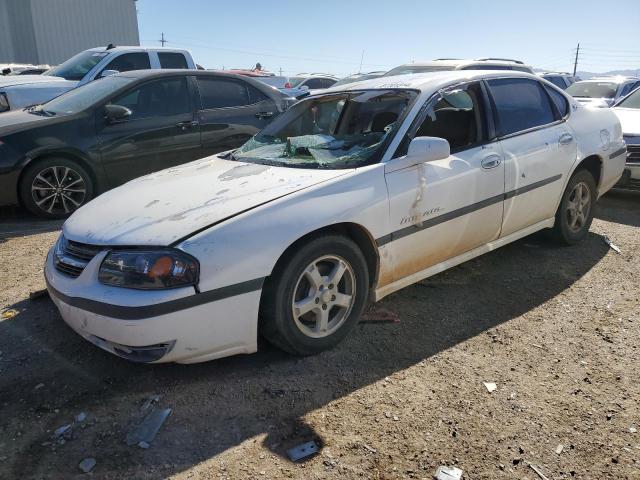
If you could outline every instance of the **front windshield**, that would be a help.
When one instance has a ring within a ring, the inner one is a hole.
[[[640,109],[640,88],[637,88],[630,94],[617,104],[618,107],[636,109]]]
[[[391,139],[398,127],[403,114],[413,102],[417,95],[414,91],[388,90],[370,90],[324,95],[299,102],[262,131],[233,153],[233,157],[241,161],[291,167],[334,169],[359,167],[379,161],[387,139]]]
[[[26,110],[32,113],[43,113],[50,116],[57,115],[70,115],[84,110],[99,101],[104,99],[112,93],[136,79],[117,76],[109,76],[87,84],[69,91],[40,106]]]
[[[67,80],[79,81],[110,52],[105,51],[101,52],[89,51],[85,51],[76,55],[59,65],[43,73],[43,75],[62,77]]]
[[[589,81],[587,82],[577,82],[568,87],[565,91],[572,96],[576,98],[614,98],[617,90],[618,85],[613,82],[593,82]]]
[[[445,66],[421,66],[403,65],[405,66],[400,66],[393,69],[384,74],[384,76],[394,76],[406,74],[425,73],[431,72],[453,70],[453,67]]]

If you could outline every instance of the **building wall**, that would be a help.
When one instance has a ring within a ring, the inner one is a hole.
[[[0,63],[9,62],[43,64],[59,64],[80,51],[113,43],[117,45],[139,45],[139,38],[135,0],[0,0]],[[3,28],[8,22],[8,29]]]

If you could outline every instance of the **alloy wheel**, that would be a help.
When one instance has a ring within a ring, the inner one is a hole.
[[[588,220],[591,207],[591,196],[589,188],[585,182],[578,182],[573,188],[569,196],[567,206],[567,224],[569,229],[574,233],[579,232],[584,226]]]
[[[71,168],[64,166],[51,166],[40,171],[33,179],[31,187],[31,194],[36,205],[42,210],[50,214],[67,214],[75,210],[83,204],[86,194],[86,187],[84,179],[78,172]]]

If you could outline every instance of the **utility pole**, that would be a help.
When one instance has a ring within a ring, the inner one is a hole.
[[[363,48],[361,56],[361,60],[358,73],[361,73],[363,60],[364,54],[364,50]]]
[[[575,77],[577,69],[578,60],[579,56],[580,45],[578,42],[577,46],[574,64],[573,75]]]
[[[166,38],[165,40],[164,32],[162,32],[161,35],[161,39],[159,41],[161,44],[163,48],[167,42]]]
[[[280,66],[279,71],[279,76],[282,76],[282,69]]]

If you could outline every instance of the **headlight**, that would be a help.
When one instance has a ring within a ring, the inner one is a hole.
[[[10,108],[9,103],[7,97],[5,93],[0,93],[0,112],[8,111]]]
[[[199,263],[195,258],[179,250],[169,249],[143,250],[113,251],[109,252],[103,261],[99,271],[99,281],[104,284],[113,286],[137,289],[167,289],[188,286],[197,284],[199,276]]]

